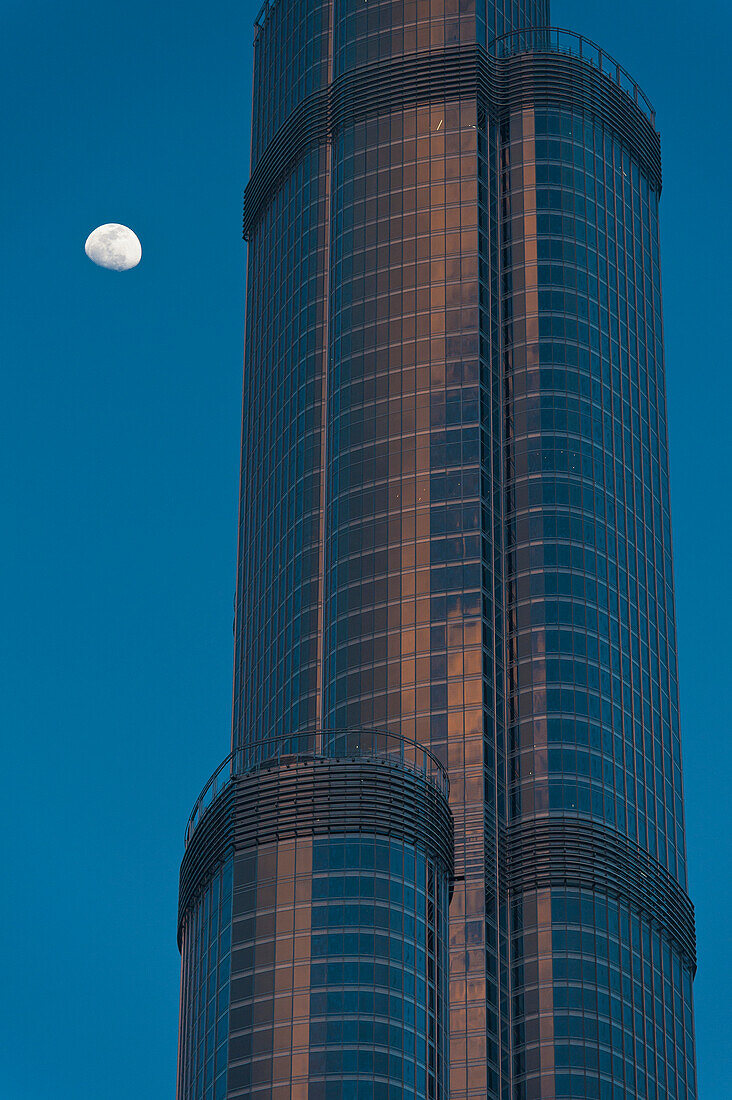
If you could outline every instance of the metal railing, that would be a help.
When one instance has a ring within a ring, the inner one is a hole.
[[[354,728],[356,729],[304,731],[290,735],[259,741],[251,745],[237,748],[224,759],[209,779],[198,798],[189,817],[185,833],[186,846],[201,820],[209,808],[236,777],[276,764],[298,759],[371,759],[398,765],[420,775],[447,798],[449,794],[449,780],[446,770],[439,760],[425,747],[409,738],[386,731]]]
[[[596,43],[576,33],[563,28],[549,28],[533,27],[510,32],[493,40],[488,46],[488,55],[500,59],[528,52],[544,52],[566,54],[584,61],[615,82],[618,86],[636,105],[654,126],[655,124],[655,109],[637,83],[623,67]]]
[[[265,25],[270,9],[274,7],[276,0],[264,0],[264,1],[254,21],[255,35],[255,42],[259,32]]]

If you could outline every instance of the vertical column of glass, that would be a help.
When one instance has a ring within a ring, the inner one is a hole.
[[[445,1001],[447,993],[447,880],[443,868],[409,842],[373,836],[339,836],[334,834],[313,841],[313,879],[309,1081],[308,1100],[361,1097],[377,1100],[445,1100],[449,1098]]]
[[[312,838],[304,836],[261,845],[235,857],[233,923],[231,929],[232,950],[228,1098],[234,1100],[254,1097],[269,1100],[309,1100],[310,992]]]
[[[177,1100],[224,1100],[226,1093],[228,1049],[232,892],[233,868],[231,859],[216,871],[185,918],[181,934],[181,953],[182,959]]]
[[[475,105],[449,103],[384,114],[349,127],[334,137],[332,344],[330,392],[325,711],[333,726],[384,725],[424,742],[447,762],[448,714],[467,705],[478,708],[476,736],[480,737],[481,686],[477,282],[477,213],[474,199],[460,206],[461,189],[475,196]]]
[[[439,101],[372,115],[333,134],[331,320],[324,661],[324,715],[332,726],[384,726],[425,743],[450,769],[459,879],[451,912],[451,1096],[485,1095],[485,888],[483,837],[483,758],[477,246],[476,105],[473,101]],[[452,14],[442,4],[364,5],[336,4],[336,73],[376,59],[475,41],[475,16]]]
[[[310,144],[268,196],[249,235],[238,575],[235,632],[234,706],[234,744],[249,744],[316,724],[321,484],[321,421],[327,250],[326,148]],[[285,119],[305,97],[327,86],[330,6],[325,0],[295,0],[271,6],[256,37],[252,150],[253,170]]]
[[[513,114],[502,135],[504,290],[508,440],[506,454],[508,647],[509,651],[510,819],[593,820],[639,844],[685,888],[684,848],[671,560],[658,239],[658,194],[628,150],[594,118],[539,106]],[[622,896],[557,886],[514,896],[511,916],[515,1095],[527,1100],[552,1097],[695,1096],[690,964],[676,942]]]
[[[503,806],[502,688],[495,689],[502,656],[501,623],[500,534],[493,509],[500,503],[501,455],[495,444],[502,406],[488,316],[496,297],[479,290],[477,111],[474,100],[438,102],[372,115],[333,134],[328,465],[325,565],[324,716],[329,726],[386,726],[427,744],[450,768],[458,873],[451,913],[451,1090],[453,1097],[498,1095],[500,1086],[497,829]],[[496,32],[497,8],[464,9],[436,0],[409,6],[341,0],[334,7],[334,74],[396,56],[486,41]],[[546,20],[545,4],[506,8],[511,20],[534,23]],[[492,264],[485,244],[482,277],[487,287]]]
[[[504,365],[502,360],[501,301],[501,268],[500,175],[496,153],[499,143],[499,130],[482,108],[479,113],[478,147],[479,301],[480,307],[481,435],[483,599],[484,825],[485,843],[486,1037],[487,1095],[508,1099],[511,1074],[510,1058],[511,1044],[508,960],[508,916],[505,901],[502,847],[507,821],[506,781],[505,644],[506,618],[504,574],[505,554],[504,495]]]

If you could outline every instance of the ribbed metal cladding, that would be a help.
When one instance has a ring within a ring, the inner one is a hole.
[[[511,895],[544,888],[573,886],[605,892],[630,902],[633,907],[652,921],[674,944],[695,971],[696,957],[694,910],[689,898],[670,874],[646,851],[618,832],[594,822],[555,814],[550,818],[523,821],[512,826],[507,837],[503,870],[505,887]]]
[[[179,943],[184,915],[215,869],[234,851],[238,853],[246,849],[299,836],[364,833],[394,837],[412,843],[440,865],[449,882],[454,874],[454,824],[446,797],[429,780],[398,763],[360,758],[334,759],[305,755],[285,758],[241,776],[234,776],[205,814],[189,841],[181,866],[179,896]]]
[[[259,212],[273,188],[309,146],[325,142],[346,122],[406,105],[477,95],[492,120],[499,121],[521,106],[552,105],[592,113],[632,149],[657,190],[661,185],[660,138],[648,118],[610,77],[582,59],[555,52],[534,50],[504,58],[491,58],[483,47],[474,45],[398,58],[358,67],[333,81],[330,87],[306,97],[283,123],[263,153],[244,193],[243,234],[247,239]]]
[[[420,776],[397,764],[363,759],[333,760],[314,757],[293,758],[288,762],[282,762],[236,780],[235,849],[296,836],[367,832],[397,837],[414,844],[440,863],[449,878],[453,873],[453,824],[447,801],[439,791]]]

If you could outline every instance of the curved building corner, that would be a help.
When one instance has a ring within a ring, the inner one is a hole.
[[[453,825],[447,799],[447,777],[437,762],[417,746],[389,736],[363,733],[325,735],[319,752],[290,754],[278,749],[239,773],[240,753],[227,760],[194,812],[180,877],[179,942],[183,959],[178,1100],[286,1097],[327,1100],[336,1088],[341,1096],[444,1100],[448,1099],[447,930],[453,868]]]

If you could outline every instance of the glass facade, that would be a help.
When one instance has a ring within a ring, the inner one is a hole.
[[[684,887],[686,882],[671,551],[658,231],[658,188],[608,127],[590,114],[534,107],[515,112],[494,136],[502,181],[504,260],[503,314],[507,396],[506,483],[509,806],[510,820],[591,818],[628,837]],[[547,889],[511,899],[511,951],[522,989],[514,1014],[514,1082],[527,1097],[695,1096],[691,987],[691,962],[670,935],[659,913],[640,913],[607,892]],[[657,996],[666,981],[668,998]]]
[[[308,1079],[310,972],[310,949],[312,841],[308,836],[263,845],[236,857],[236,883],[233,931],[233,957],[229,1092],[232,1097],[276,1097],[298,1093]]]
[[[209,878],[195,903],[184,915],[181,932],[182,961],[178,1087],[178,1100],[224,1100],[226,1093],[228,1052],[233,866],[228,859]]]
[[[413,845],[366,836],[357,838],[335,836],[313,842],[313,861],[311,927],[309,1099],[354,1095],[383,1100],[448,1096],[445,1021],[447,993],[447,880],[431,867],[428,858]]]
[[[228,1096],[467,1098],[475,1100],[695,1100],[692,984],[695,967],[693,911],[687,895],[670,523],[659,243],[660,147],[652,106],[629,75],[593,43],[549,27],[549,2],[465,0],[273,0],[256,19],[252,174],[243,205],[249,251],[233,717],[234,759],[260,765],[278,739],[295,756],[333,756],[342,731],[376,728],[430,753],[449,773],[455,868],[449,885],[412,837],[364,827],[357,841],[334,825],[325,837],[310,829],[235,857]],[[202,902],[215,861],[185,894],[186,914]],[[216,816],[201,810],[186,857]],[[199,1087],[217,1088],[216,1062]]]
[[[357,1097],[367,1100],[413,1100],[417,1097],[448,1097],[446,1019],[448,878],[416,844],[378,834],[331,834],[325,837],[299,837],[275,844],[265,844],[236,858],[232,962],[229,1097],[306,1097],[310,1100]]]

